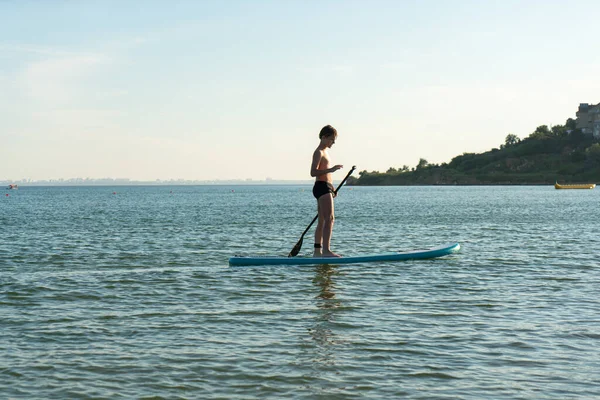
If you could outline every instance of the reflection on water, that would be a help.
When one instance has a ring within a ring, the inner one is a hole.
[[[314,362],[324,365],[335,365],[335,346],[341,344],[343,341],[339,334],[334,332],[332,328],[336,321],[336,318],[342,303],[336,296],[335,290],[336,286],[335,282],[335,278],[340,274],[336,265],[321,265],[316,267],[316,273],[313,282],[318,291],[315,297],[316,301],[316,308],[314,311],[314,319],[312,327],[308,329],[309,333],[316,344]]]

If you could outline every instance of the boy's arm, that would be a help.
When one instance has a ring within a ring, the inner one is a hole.
[[[327,170],[319,170],[318,167],[323,156],[322,151],[321,151],[317,149],[313,154],[311,169],[310,173],[311,177],[315,177],[323,175],[329,173],[329,171]]]

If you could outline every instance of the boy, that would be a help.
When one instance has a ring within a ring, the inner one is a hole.
[[[332,231],[334,223],[334,204],[335,190],[332,184],[332,173],[342,168],[344,165],[338,165],[330,166],[331,163],[328,151],[335,142],[337,135],[336,129],[329,125],[321,129],[319,135],[320,143],[313,154],[311,168],[311,176],[316,178],[313,190],[313,195],[317,199],[318,209],[318,221],[315,234],[314,251],[313,257],[341,257],[331,251],[330,246]]]

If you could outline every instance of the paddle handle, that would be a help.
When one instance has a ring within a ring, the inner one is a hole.
[[[356,166],[352,166],[351,170],[348,173],[342,181],[335,190],[335,193],[336,195],[339,190],[344,184],[350,176],[353,173],[356,168]]]

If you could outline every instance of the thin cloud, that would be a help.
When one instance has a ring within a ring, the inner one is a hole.
[[[82,54],[77,52],[65,50],[57,47],[41,46],[26,44],[20,44],[0,43],[0,51],[4,53],[21,53],[37,55],[56,57],[68,57]]]
[[[298,68],[299,72],[309,73],[326,74],[351,75],[355,72],[355,68],[353,66],[340,64],[341,65],[328,65],[316,67],[302,67]]]
[[[85,53],[80,54],[74,54],[67,56],[52,57],[39,61],[35,61],[28,64],[21,73],[20,81],[27,94],[33,99],[41,102],[62,103],[72,100],[80,89],[78,84],[80,80],[91,74],[95,68],[107,64],[111,62],[111,58],[103,54]]]

